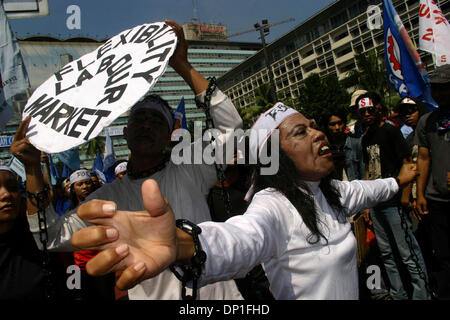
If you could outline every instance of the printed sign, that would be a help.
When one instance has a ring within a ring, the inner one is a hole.
[[[12,143],[14,139],[14,137],[12,136],[0,136],[0,147],[9,147]]]
[[[94,138],[113,121],[129,109],[154,86],[158,78],[165,72],[168,62],[176,47],[177,39],[171,27],[162,22],[139,25],[132,29],[126,30],[115,36],[94,51],[66,65],[35,90],[24,109],[23,118],[31,115],[32,119],[26,136],[34,146],[40,150],[49,153],[58,153],[78,146]]]
[[[420,49],[424,50],[436,55],[436,65],[441,66],[450,63],[450,26],[445,16],[437,5],[434,0],[421,0],[419,10],[419,39]]]

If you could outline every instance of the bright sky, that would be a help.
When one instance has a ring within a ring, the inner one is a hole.
[[[272,23],[292,18],[296,21],[282,24],[273,27],[266,41],[271,42],[289,31],[334,1],[330,0],[209,0],[128,0],[124,1],[114,0],[49,0],[50,15],[45,17],[20,19],[10,19],[10,24],[17,37],[21,38],[38,34],[55,36],[61,38],[76,36],[86,36],[98,39],[109,38],[127,29],[144,23],[160,21],[167,19],[173,20],[181,24],[188,22],[194,17],[194,8],[193,3],[197,4],[197,16],[203,23],[220,23],[227,27],[229,35],[235,33],[251,29],[256,22],[267,19]],[[81,29],[69,30],[66,23],[71,14],[66,13],[69,5],[76,5],[80,8],[81,16]],[[229,40],[236,41],[259,42],[257,31],[234,37]]]

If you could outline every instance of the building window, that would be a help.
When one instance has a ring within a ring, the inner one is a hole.
[[[310,72],[315,69],[317,68],[315,61],[314,63],[304,67],[304,69],[306,73]]]
[[[367,39],[369,40],[364,41],[364,47],[366,50],[371,48],[373,47],[373,43],[372,39]]]

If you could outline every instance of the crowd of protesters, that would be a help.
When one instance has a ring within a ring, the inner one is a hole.
[[[272,130],[280,128],[280,171],[272,177],[259,176],[260,162],[255,168],[234,163],[227,166],[225,182],[219,183],[214,165],[173,165],[168,152],[174,119],[167,102],[155,95],[148,96],[131,108],[128,125],[124,132],[131,154],[129,161],[118,161],[114,167],[115,181],[103,183],[96,174],[83,168],[73,172],[68,179],[58,181],[47,194],[45,186],[50,180],[41,169],[41,155],[24,136],[30,119],[22,121],[11,147],[12,154],[24,164],[26,171],[26,184],[5,164],[0,167],[0,299],[43,300],[50,291],[57,299],[94,300],[139,299],[181,299],[184,287],[168,267],[175,262],[174,252],[187,253],[176,261],[189,261],[192,252],[179,247],[193,240],[176,230],[177,243],[172,242],[175,228],[174,217],[186,219],[202,228],[201,242],[207,256],[198,291],[186,289],[199,299],[371,299],[448,299],[450,295],[450,224],[447,206],[450,202],[450,65],[437,69],[431,80],[432,94],[440,108],[431,113],[417,98],[405,97],[395,107],[396,119],[388,119],[387,109],[378,93],[361,90],[354,91],[348,108],[324,113],[322,118],[312,121],[294,109],[278,104],[264,113],[278,114],[280,118],[261,116],[253,126]],[[149,190],[155,187],[146,182],[150,178],[154,180],[171,207],[155,216],[165,217],[165,230],[158,223],[158,235],[170,234],[172,238],[165,247],[174,247],[170,254],[159,248],[134,248],[133,241],[149,240],[140,232],[153,229],[144,222],[133,226],[134,211],[155,211]],[[181,40],[169,64],[189,85],[199,99],[204,99],[209,82],[190,65],[187,59],[187,44],[177,23],[167,22]],[[226,143],[228,129],[239,129],[243,122],[229,99],[217,87],[211,97],[211,114]],[[369,254],[364,257],[366,263],[356,265],[356,248],[366,244],[368,238],[354,237],[354,222],[361,218],[374,239]],[[357,267],[367,267],[367,261],[376,261],[381,270],[381,286],[374,291],[363,288],[365,271],[358,273]],[[81,282],[69,289],[67,268],[76,265]],[[99,245],[122,239],[120,232],[128,233],[127,242],[108,251]],[[136,258],[150,256],[154,261],[156,251],[161,262],[151,273],[148,264]],[[43,249],[40,215],[45,211],[48,241]],[[268,148],[274,138],[270,136],[263,144],[249,147],[258,159],[260,149]],[[225,188],[233,211],[229,216],[222,196]],[[110,216],[113,222],[98,216],[99,208]],[[36,202],[44,190],[44,210]],[[49,263],[45,263],[44,251],[48,253]],[[243,200],[250,194],[251,204]]]

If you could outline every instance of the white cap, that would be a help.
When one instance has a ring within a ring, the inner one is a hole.
[[[411,104],[416,105],[416,102],[413,100],[407,97],[405,97],[405,98],[401,100],[399,104]]]
[[[70,185],[80,181],[90,179],[91,176],[89,171],[85,169],[79,169],[81,170],[77,170],[70,175]]]
[[[118,164],[114,171],[115,175],[116,175],[122,172],[127,170],[127,164],[128,162],[126,161],[124,162],[120,162],[122,163]]]
[[[291,116],[299,113],[298,111],[287,106],[280,102],[277,102],[273,107],[262,113],[254,124],[251,129],[249,147],[250,157],[255,160],[257,159],[263,149],[264,146],[270,136],[279,126],[284,120]]]

